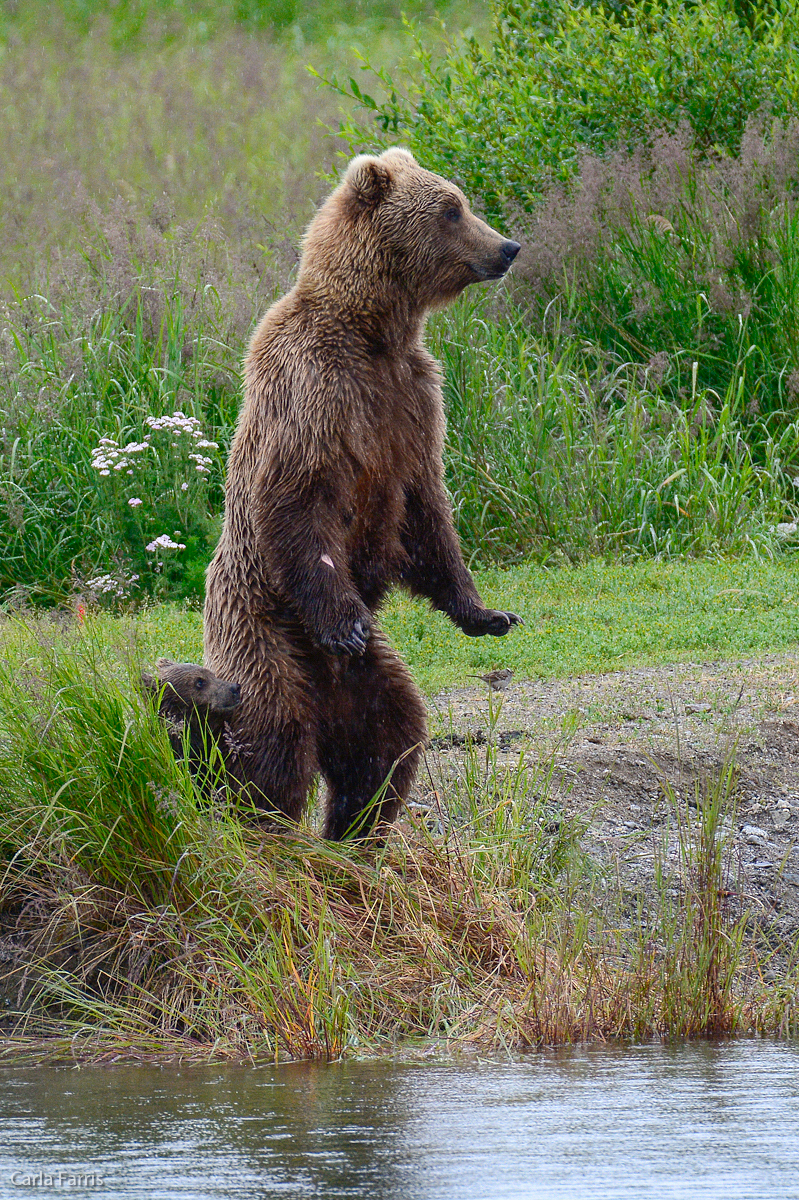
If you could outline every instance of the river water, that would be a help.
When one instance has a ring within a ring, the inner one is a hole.
[[[330,1200],[500,1200],[652,1198],[656,1200],[791,1200],[799,1197],[799,1045],[746,1040],[729,1044],[589,1049],[539,1053],[513,1063],[397,1065],[383,1062],[248,1068],[113,1067],[109,1068],[0,1070],[0,1197],[51,1196],[209,1200],[318,1197]]]

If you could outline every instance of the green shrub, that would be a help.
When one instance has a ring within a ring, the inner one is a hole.
[[[799,73],[794,52],[798,12],[795,0],[788,0],[775,12],[746,23],[726,0],[711,0],[693,5],[672,0],[624,5],[622,18],[609,7],[566,0],[495,0],[492,40],[484,46],[473,38],[451,43],[443,61],[433,56],[419,35],[413,64],[405,70],[404,91],[394,75],[376,71],[385,100],[376,101],[355,82],[331,84],[361,105],[362,118],[346,121],[342,130],[352,149],[400,141],[409,145],[430,169],[457,180],[491,220],[511,220],[518,211],[531,211],[552,180],[571,178],[584,151],[600,152],[648,143],[652,130],[674,132],[686,123],[702,152],[718,148],[737,153],[747,121],[757,112],[784,119],[799,114]]]

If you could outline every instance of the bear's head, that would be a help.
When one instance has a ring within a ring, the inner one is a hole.
[[[200,716],[220,716],[234,711],[240,705],[241,695],[239,684],[221,680],[205,667],[191,663],[179,663],[161,657],[156,664],[156,677],[146,673],[141,676],[142,691],[151,696],[160,697],[160,710],[190,716],[194,713]]]
[[[457,186],[422,168],[408,150],[393,147],[379,156],[362,155],[351,160],[341,183],[322,206],[306,232],[298,286],[308,285],[340,298],[352,308],[390,308],[403,298],[412,309],[423,310],[440,306],[455,298],[467,285],[504,276],[521,246],[501,235],[472,213],[465,197]]]

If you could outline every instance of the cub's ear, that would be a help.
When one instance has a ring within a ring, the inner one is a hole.
[[[156,663],[156,671],[161,672],[174,665],[174,661],[165,657],[160,657]]]
[[[156,679],[148,672],[142,672],[139,681],[141,690],[143,694],[157,694],[160,690],[160,685]]]
[[[368,208],[376,207],[391,191],[392,180],[389,168],[379,158],[364,155],[355,158],[350,163],[345,178],[360,204]]]

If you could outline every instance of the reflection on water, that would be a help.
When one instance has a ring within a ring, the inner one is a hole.
[[[312,1197],[384,1200],[521,1200],[556,1197],[580,1200],[628,1198],[727,1200],[797,1200],[799,1188],[799,1046],[742,1041],[731,1045],[597,1049],[544,1053],[515,1064],[394,1066],[389,1064],[292,1065],[279,1068],[47,1068],[0,1071],[0,1199],[49,1196],[129,1198],[230,1198]]]

